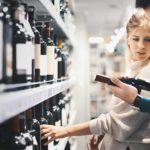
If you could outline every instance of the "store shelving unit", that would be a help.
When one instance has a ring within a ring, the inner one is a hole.
[[[41,21],[42,19],[42,21],[47,20],[51,21],[52,26],[54,27],[54,31],[59,34],[59,36],[63,37],[64,38],[68,39],[71,46],[74,46],[74,39],[69,33],[65,24],[61,18],[59,14],[54,6],[50,0],[21,0],[24,2],[29,4],[27,5],[33,5],[36,9],[36,19],[37,21]]]
[[[1,84],[0,87],[0,124],[4,123],[7,120],[22,112],[23,112],[32,107],[68,89],[74,84],[74,80],[72,79],[68,79],[68,80],[57,82],[52,83],[54,84],[47,83],[28,83],[24,84],[6,85]],[[67,40],[72,47],[74,47],[74,43],[73,38],[68,31],[68,30],[65,24],[61,18],[60,15],[50,0],[20,0],[25,3],[26,3],[35,7],[36,11],[36,21],[50,21],[55,33],[59,36]],[[63,150],[69,138],[65,138],[61,140],[57,146],[57,150]],[[70,119],[69,124],[73,124],[75,118],[75,114],[70,114]],[[19,89],[19,87],[25,88],[21,90],[17,90],[13,91],[13,89]],[[36,87],[33,87],[34,84],[38,84],[40,86]],[[9,91],[6,89],[10,89]],[[56,149],[56,147],[53,148]]]
[[[13,92],[9,92],[1,93],[0,96],[0,124],[14,116],[26,110],[49,98],[69,88],[73,85],[74,81],[75,80],[71,79],[70,80],[59,82],[53,84],[45,85],[40,86],[40,87],[29,89],[18,91]],[[55,150],[55,149],[59,150],[63,150],[65,147],[69,138],[68,137],[60,140],[58,145],[53,148]],[[76,116],[76,112],[75,112],[71,114],[70,113],[70,118],[71,118],[68,124],[69,125],[73,124]],[[10,85],[9,86],[10,88]]]
[[[12,117],[26,110],[31,107],[36,105],[41,102],[42,102],[47,99],[71,87],[73,83],[73,80],[66,80],[68,81],[64,81],[52,84],[47,85],[43,85],[39,87],[35,88],[28,89],[19,91],[8,92],[2,93],[0,95],[0,123],[2,123]]]

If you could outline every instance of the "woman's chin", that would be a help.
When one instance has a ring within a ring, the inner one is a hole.
[[[138,57],[133,60],[135,61],[140,61],[144,62],[150,60],[150,58],[144,57]]]

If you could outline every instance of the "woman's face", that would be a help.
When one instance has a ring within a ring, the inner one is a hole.
[[[143,29],[139,29],[141,28],[137,29],[133,32],[134,33],[129,34],[128,44],[131,55],[131,58],[135,61],[145,61],[150,58],[150,29],[147,28]]]

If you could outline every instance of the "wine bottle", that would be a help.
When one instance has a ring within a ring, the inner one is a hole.
[[[4,49],[3,45],[4,41],[3,43],[3,37],[2,39],[4,32],[3,34],[4,22],[4,13],[2,9],[3,9],[2,6],[2,2],[0,2],[1,6],[0,7],[0,14],[1,12],[0,21],[0,38],[1,36],[0,41],[0,83],[4,82],[3,81],[3,57]]]
[[[25,54],[26,48],[26,40],[27,42],[25,30],[23,24],[21,24],[20,20],[23,19],[19,16],[22,16],[20,11],[21,7],[20,3],[17,1],[12,0],[10,3],[11,3],[11,11],[13,22],[13,82],[16,83],[25,83],[27,81],[26,74],[27,73],[26,64]]]
[[[61,125],[60,116],[60,108],[58,106],[57,101],[57,97],[56,96],[52,96],[54,97],[50,98],[50,101],[49,101],[52,114],[53,114],[53,118],[54,122],[53,122],[55,126],[59,126],[58,127]],[[57,140],[54,140],[54,145],[57,145],[59,142],[58,138]]]
[[[49,22],[45,22],[45,26],[43,30],[43,38],[47,45],[47,80],[53,80],[54,76],[54,45],[53,41],[50,36],[51,28],[50,29],[50,24]]]
[[[53,123],[54,121],[52,112],[50,111],[49,104],[49,100],[50,99],[44,101],[44,117],[47,121],[49,125],[53,125]],[[48,149],[53,149],[54,143],[55,142],[52,142],[48,144]]]
[[[60,109],[60,114],[61,126],[63,126],[67,125],[67,120],[66,122],[67,118],[67,117],[65,109],[65,104],[64,97],[65,97],[63,93],[59,93],[58,96],[59,102],[58,100],[58,105]]]
[[[58,44],[57,48],[58,46],[57,50],[56,54],[57,52],[57,56],[58,70],[58,80],[61,81],[62,79],[62,39],[59,38],[58,40]]]
[[[60,126],[61,125],[60,116],[60,109],[58,105],[58,101],[57,103],[58,99],[57,95],[55,96],[54,96],[52,101],[53,105],[53,110],[54,118],[54,122],[55,126]]]
[[[39,150],[38,141],[37,140],[37,136],[35,135],[39,134],[40,137],[40,125],[37,120],[32,120],[34,119],[32,109],[34,108],[31,108],[27,110],[26,113],[26,127],[28,132],[31,133],[32,137],[32,141],[33,141],[32,145],[32,149],[35,150]],[[38,125],[38,130],[37,128]]]
[[[54,67],[54,77],[55,81],[59,81],[60,80],[58,76],[59,73],[58,72],[59,68],[58,70],[58,62],[60,57],[58,55],[59,50],[58,47],[58,38],[56,34],[53,35],[54,40],[55,50],[55,54]]]
[[[64,21],[64,17],[66,10],[65,11],[66,7],[65,9],[66,6],[64,0],[60,0],[60,15],[63,21]]]
[[[16,117],[15,115],[15,117],[11,119],[11,127],[10,134],[8,142],[8,146],[10,149],[19,150],[24,150],[26,147],[26,141],[24,135],[23,137],[23,133],[21,133],[19,118],[18,114]]]
[[[150,83],[142,79],[125,77],[122,77],[118,79],[127,84],[129,84],[135,87],[136,88],[137,88],[139,94],[142,89],[145,90],[150,91]],[[115,86],[116,86],[111,80],[108,76],[104,75],[99,75],[101,74],[97,75],[96,74],[95,81],[97,81],[102,82],[108,84]]]
[[[28,10],[29,20],[31,26],[34,33],[35,38],[34,40],[35,48],[34,46],[35,53],[34,51],[35,55],[35,60],[33,61],[35,61],[34,65],[35,69],[35,82],[39,82],[40,80],[40,62],[41,46],[41,39],[39,31],[36,29],[35,22],[35,7],[33,6],[28,6]]]
[[[65,150],[71,150],[71,146],[69,141],[67,141],[65,148]]]
[[[50,99],[44,101],[44,115],[46,119],[48,122],[48,124],[53,125],[53,115],[49,108],[49,100]]]
[[[42,37],[43,29],[42,31],[43,27],[41,22],[37,22],[36,25],[37,28],[40,33],[41,37],[40,41],[41,39],[41,54],[40,61],[41,59],[40,68],[40,75],[41,81],[46,81],[47,79],[47,50],[46,52],[47,48],[47,45],[45,41],[44,41]]]
[[[35,130],[35,134],[34,134],[36,139],[32,139],[37,141],[37,147],[35,142],[35,145],[34,143],[33,149],[36,150],[41,150],[41,142],[40,127],[40,123],[37,119],[35,114],[36,112],[36,108],[34,107],[32,107],[32,123],[31,127],[32,125],[32,130]]]
[[[24,149],[26,145],[25,140],[20,133],[19,127],[17,123],[18,123],[17,118],[15,117],[12,119],[10,119],[6,121],[0,125],[0,149],[3,150],[7,150],[14,149],[14,148],[18,150],[20,149]],[[16,123],[16,127],[15,128],[14,123]]]
[[[4,14],[3,24],[4,22],[3,31],[4,33],[1,39],[3,38],[3,53],[4,51],[3,56],[3,82],[6,83],[10,83],[8,84],[12,83],[13,69],[13,60],[12,62],[13,56],[12,39],[12,25],[13,25],[11,17],[7,3],[4,3],[3,1],[2,5]]]
[[[26,142],[26,150],[30,150],[33,149],[33,143],[32,145],[33,141],[32,136],[29,131],[30,130],[27,131],[26,117],[26,113],[24,112],[23,112],[19,114],[19,118],[20,128],[22,135],[24,138]]]
[[[35,115],[37,120],[39,121],[40,125],[44,124],[48,124],[48,120],[45,118],[44,117],[44,106],[43,102],[35,106]],[[48,141],[48,139],[44,139],[46,140],[42,140],[41,143],[41,149],[44,150],[48,150],[48,146],[44,146],[44,143]]]
[[[51,1],[54,6],[54,1],[56,0],[51,0]]]
[[[32,79],[32,61],[34,58],[34,42],[33,44],[34,38],[34,34],[32,30],[31,26],[28,19],[28,13],[27,9],[28,7],[26,3],[21,3],[21,9],[22,19],[20,20],[24,27],[26,35],[27,35],[26,48],[25,52],[23,53],[27,56],[26,61],[27,78],[27,81],[30,81],[31,83]]]
[[[67,65],[68,53],[63,51],[62,46],[62,40],[60,40],[61,45],[60,43],[61,55],[60,53],[61,57],[61,66],[62,64],[61,69],[61,79],[64,80],[67,78]]]

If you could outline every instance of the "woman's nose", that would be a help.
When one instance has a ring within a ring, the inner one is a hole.
[[[144,42],[142,39],[141,41],[139,41],[138,45],[140,49],[141,49],[145,47]]]

